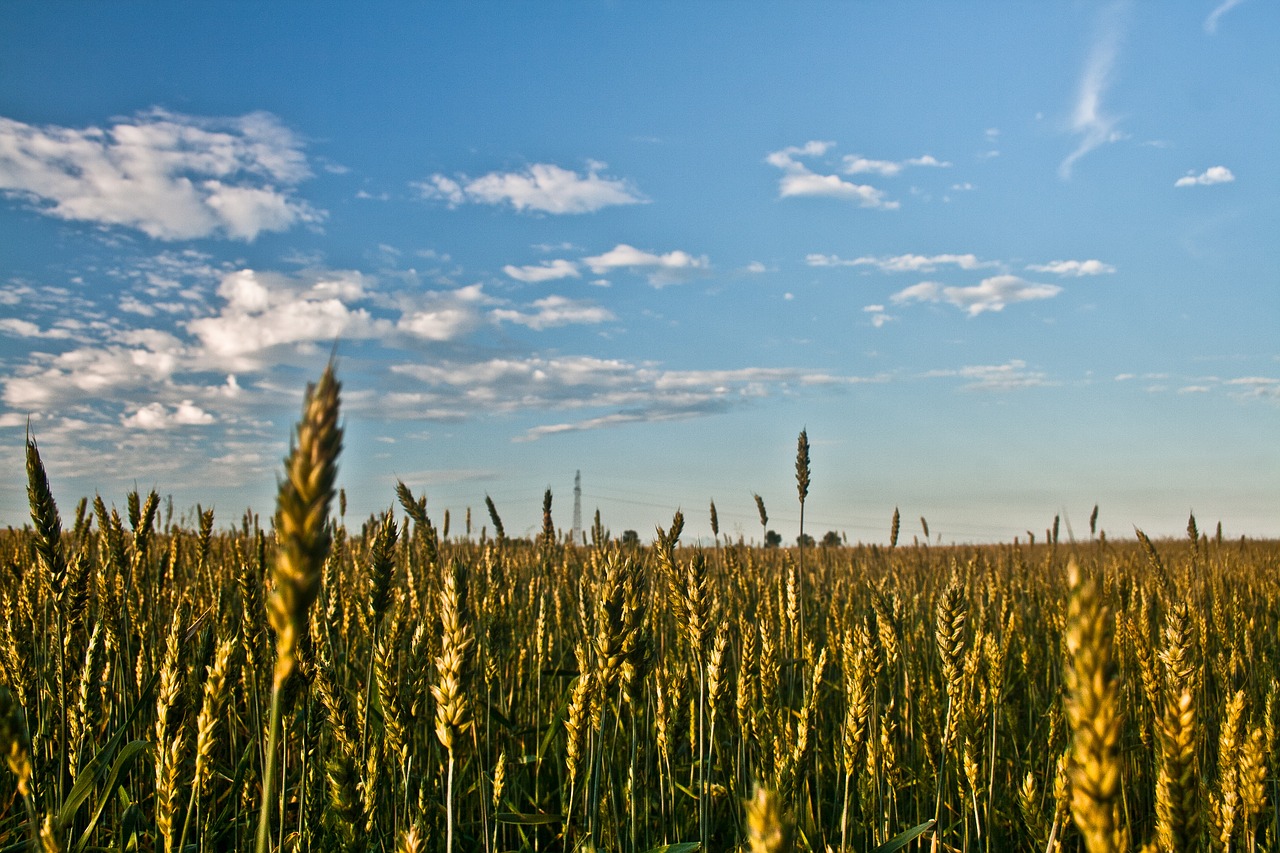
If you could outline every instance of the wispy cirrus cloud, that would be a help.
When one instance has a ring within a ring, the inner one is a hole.
[[[1064,179],[1069,178],[1076,163],[1083,157],[1103,145],[1125,137],[1115,128],[1119,120],[1105,111],[1102,101],[1112,82],[1114,68],[1125,32],[1128,3],[1118,0],[1102,10],[1096,25],[1096,31],[1081,77],[1069,127],[1079,139],[1076,147],[1059,165],[1059,174]]]
[[[1204,31],[1211,35],[1216,34],[1220,20],[1225,14],[1234,8],[1242,4],[1245,0],[1222,0],[1210,13],[1206,18],[1203,24]]]
[[[1198,175],[1192,171],[1175,181],[1174,187],[1181,188],[1199,186],[1205,186],[1226,183],[1235,181],[1235,176],[1226,166],[1212,166]]]
[[[932,281],[924,281],[896,292],[889,299],[895,304],[908,304],[918,302],[944,302],[962,309],[971,317],[990,311],[1000,312],[1008,305],[1022,302],[1052,298],[1060,293],[1062,288],[1055,285],[1029,282],[1017,276],[1005,274],[986,278],[976,285],[964,287],[948,286]]]
[[[553,164],[537,163],[517,172],[493,172],[474,178],[463,176],[450,177],[440,173],[433,174],[425,181],[413,184],[424,197],[444,200],[451,206],[472,203],[495,205],[507,205],[519,212],[529,211],[552,214],[579,214],[590,213],[612,206],[642,203],[647,201],[629,181],[603,176],[605,164],[592,161],[583,174]]]
[[[230,119],[187,116],[157,108],[101,127],[36,126],[0,116],[0,193],[25,201],[42,214],[64,220],[135,229],[157,240],[174,241],[216,236],[252,242],[262,232],[283,231],[301,223],[318,223],[325,214],[294,196],[290,189],[311,175],[300,140],[273,115],[261,111]]]

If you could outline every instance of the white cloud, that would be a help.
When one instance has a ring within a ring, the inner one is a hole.
[[[954,377],[968,380],[961,386],[962,390],[1000,392],[1053,385],[1044,372],[1028,369],[1025,360],[1013,359],[1003,364],[997,365],[974,365],[953,369],[931,371],[923,375],[928,378],[945,377]]]
[[[809,254],[806,258],[808,266],[821,267],[848,266],[872,266],[885,273],[908,272],[928,272],[945,265],[953,265],[961,269],[970,270],[998,266],[997,262],[982,261],[972,254],[941,254],[929,256],[906,254],[886,257],[864,256],[853,259],[843,259],[834,255]]]
[[[824,156],[835,143],[811,140],[804,145],[785,148],[768,154],[765,161],[785,172],[779,180],[779,197],[828,197],[852,201],[866,208],[895,209],[899,208],[899,202],[887,200],[884,192],[873,186],[849,182],[833,174],[822,175],[814,172],[797,158]]]
[[[481,285],[475,284],[449,291],[432,292],[411,304],[403,306],[401,315],[396,324],[398,330],[425,341],[442,342],[458,339],[476,327],[480,322],[479,307],[493,302],[483,292]]]
[[[38,324],[24,319],[8,317],[10,318],[0,318],[0,333],[22,338],[69,339],[73,337],[72,333],[66,328],[53,327],[43,331]]]
[[[186,323],[187,330],[199,340],[206,354],[228,365],[253,364],[262,352],[277,346],[374,337],[387,331],[388,323],[374,319],[367,310],[348,305],[364,297],[364,280],[359,272],[339,271],[294,277],[245,269],[224,275],[217,292],[225,303],[217,315],[195,319]]]
[[[870,159],[857,155],[846,155],[843,159],[844,170],[846,174],[874,173],[883,176],[893,176],[902,171],[903,165],[899,162]]]
[[[454,180],[440,174],[433,174],[425,182],[414,185],[424,197],[442,199],[446,201],[452,206],[460,205],[466,201],[466,195],[461,184]]]
[[[207,425],[215,422],[215,418],[189,400],[184,400],[170,408],[159,402],[153,402],[136,410],[132,414],[122,417],[122,422],[125,427],[147,430],[160,430],[187,425]]]
[[[263,231],[284,231],[296,224],[321,221],[324,214],[292,196],[288,189],[310,176],[300,141],[271,114],[253,113],[237,118],[198,118],[155,109],[103,128],[37,127],[0,116],[0,191],[31,203],[38,211],[61,219],[132,228],[162,241],[222,236],[251,242]]]
[[[1227,12],[1244,2],[1244,0],[1225,0],[1218,4],[1206,18],[1203,24],[1205,32],[1211,35],[1216,34],[1219,21]]]
[[[531,313],[508,309],[495,309],[489,313],[496,320],[516,323],[539,331],[549,328],[572,324],[595,324],[614,320],[615,316],[606,309],[584,301],[573,300],[559,295],[552,295],[535,301],[532,307],[536,310]]]
[[[925,154],[919,157],[898,161],[891,161],[871,159],[858,155],[846,155],[842,160],[845,174],[872,173],[887,177],[895,176],[902,172],[904,168],[912,166],[946,168],[952,166],[950,162],[941,161],[929,154]]]
[[[913,166],[925,167],[948,168],[952,166],[952,163],[945,161],[941,161],[929,154],[924,155],[904,161],[906,165]]]
[[[7,306],[15,306],[20,304],[25,300],[36,295],[36,290],[28,284],[12,283],[0,287],[0,305]]]
[[[1045,272],[1059,275],[1079,277],[1115,273],[1115,267],[1096,259],[1087,260],[1055,260],[1045,264],[1036,264],[1028,265],[1026,269],[1037,272]]]
[[[533,211],[555,214],[576,214],[594,212],[609,206],[641,203],[646,200],[628,181],[600,176],[604,164],[591,162],[585,175],[551,164],[537,163],[520,172],[492,172],[474,179],[463,176],[456,180],[440,174],[431,175],[426,182],[414,184],[425,197],[443,199],[453,207],[466,202],[496,205],[508,204],[518,211]]]
[[[1202,186],[1233,182],[1235,178],[1234,174],[1227,167],[1221,166],[1213,166],[1196,176],[1193,171],[1176,181],[1174,186],[1180,188],[1200,185]]]
[[[154,317],[158,313],[156,306],[148,304],[142,301],[136,296],[132,294],[126,294],[120,298],[118,305],[119,309],[124,312],[136,314],[147,317]]]
[[[52,356],[38,355],[32,360],[4,379],[3,402],[11,408],[23,411],[35,411],[55,408],[60,404],[71,404],[89,398],[113,397],[125,391],[140,389],[152,384],[167,382],[173,375],[182,353],[168,348],[152,349],[145,346],[112,346],[81,347]]]
[[[612,386],[624,381],[636,366],[623,361],[582,356],[569,356],[552,358],[532,357],[524,359],[495,358],[477,362],[440,362],[432,364],[406,364],[393,366],[391,371],[415,378],[428,384],[471,388],[505,382],[514,382],[521,386],[529,382],[543,382],[554,376],[561,385],[599,385]]]
[[[525,283],[538,283],[571,277],[576,278],[580,277],[580,273],[575,263],[569,260],[557,259],[542,264],[521,266],[508,265],[503,267],[504,273],[512,278]]]
[[[878,304],[863,306],[862,312],[871,314],[871,322],[874,328],[880,328],[896,318],[886,313],[885,306]]]
[[[813,196],[817,197],[828,197],[857,202],[860,206],[870,208],[896,209],[900,206],[899,202],[886,200],[886,194],[873,186],[848,182],[834,175],[821,175],[806,171],[784,175],[779,182],[779,194],[780,198]]]
[[[964,310],[972,317],[987,311],[1002,311],[1007,305],[1019,302],[1051,298],[1061,292],[1062,288],[1055,285],[1031,283],[1012,275],[999,275],[985,279],[977,285],[965,287],[946,286],[930,281],[921,282],[894,293],[890,298],[894,304],[907,304],[915,302],[946,302]]]
[[[636,411],[638,412],[617,413],[585,419],[575,422],[564,422],[531,427],[519,441],[535,441],[547,437],[572,432],[586,431],[642,422],[656,422],[684,417],[692,417],[694,413],[685,414],[676,412],[656,412]]]
[[[810,140],[801,146],[791,146],[769,154],[766,158],[766,162],[780,169],[789,170],[798,168],[803,170],[803,165],[797,162],[796,157],[815,157],[822,156],[836,144],[831,141]]]
[[[1280,379],[1269,377],[1254,377],[1243,377],[1227,380],[1225,384],[1244,389],[1242,395],[1248,397],[1258,397],[1273,398],[1280,401]]]
[[[179,323],[190,336],[187,344],[174,340],[169,350],[185,349],[188,363],[232,371],[257,371],[281,356],[277,349],[286,346],[302,354],[338,341],[375,340],[396,345],[456,340],[485,323],[484,308],[498,301],[487,296],[479,284],[437,291],[389,291],[377,288],[375,281],[358,272],[346,270],[308,270],[293,274],[241,269],[222,274],[215,291],[215,300],[220,302],[214,312]],[[139,330],[129,335],[156,334],[150,330]]]
[[[1077,147],[1060,163],[1059,174],[1064,179],[1069,178],[1076,162],[1100,146],[1124,138],[1116,129],[1117,118],[1104,113],[1102,99],[1111,83],[1113,68],[1118,55],[1124,31],[1125,4],[1118,0],[1102,11],[1093,43],[1082,74],[1076,101],[1069,127],[1080,138]]]
[[[1055,285],[1030,283],[1014,275],[1002,275],[984,279],[979,285],[968,287],[944,287],[943,294],[949,303],[965,309],[972,316],[988,311],[1001,311],[1007,304],[1051,298],[1061,292],[1062,288]]]
[[[930,281],[923,281],[905,288],[891,295],[890,299],[895,304],[909,304],[913,302],[936,302],[940,300],[942,291],[944,286],[939,283]]]
[[[0,332],[19,337],[30,338],[39,337],[41,333],[40,327],[36,324],[29,321],[17,318],[2,318],[0,321]]]
[[[650,270],[649,282],[658,287],[678,281],[684,276],[697,271],[709,268],[709,262],[706,256],[694,256],[681,250],[660,254],[644,251],[627,244],[618,244],[612,249],[600,255],[584,258],[583,262],[598,276],[616,269]]]
[[[396,325],[398,329],[421,340],[440,342],[454,340],[475,326],[475,313],[460,306],[442,306],[416,311],[402,316]]]

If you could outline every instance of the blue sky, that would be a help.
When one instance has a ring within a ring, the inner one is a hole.
[[[250,505],[266,518],[302,390],[337,344],[348,431],[341,476],[353,521],[391,504],[400,478],[459,530],[470,506],[477,535],[490,494],[511,534],[537,530],[543,489],[553,489],[557,524],[570,526],[574,471],[582,470],[583,516],[647,536],[683,507],[690,537],[709,536],[707,503],[714,498],[724,533],[760,539],[754,491],[786,538],[796,535],[795,440],[803,426],[813,442],[807,530],[883,542],[896,505],[909,542],[922,515],[942,541],[1006,541],[1064,518],[1082,536],[1095,502],[1108,535],[1180,534],[1192,509],[1204,530],[1221,520],[1225,535],[1280,535],[1280,299],[1277,274],[1280,6],[1261,0],[1168,3],[438,4],[6,4],[0,31],[0,451],[11,475],[0,488],[0,524],[25,521],[21,450],[29,421],[65,513],[83,493],[121,505],[132,487],[173,496],[176,514],[203,502],[230,524]]]

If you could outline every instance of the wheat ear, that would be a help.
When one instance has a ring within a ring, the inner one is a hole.
[[[328,523],[343,432],[339,425],[340,389],[331,361],[317,384],[308,388],[292,449],[285,461],[285,478],[279,485],[276,523],[279,551],[273,570],[274,589],[267,602],[268,617],[277,634],[277,658],[275,663],[261,813],[256,842],[257,853],[269,853],[270,819],[282,714],[281,697],[285,683],[298,665],[297,647],[308,626],[308,611],[319,594],[324,564],[331,540]]]
[[[1082,581],[1074,560],[1068,566],[1072,591],[1068,606],[1066,640],[1068,660],[1064,675],[1067,689],[1066,710],[1074,735],[1070,767],[1072,815],[1090,853],[1118,853],[1128,849],[1128,832],[1121,824],[1120,808],[1122,777],[1120,750],[1121,715],[1119,705],[1119,675],[1113,647],[1114,619],[1109,608],[1103,604],[1097,582],[1092,578]]]

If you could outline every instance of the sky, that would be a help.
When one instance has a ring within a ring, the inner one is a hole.
[[[580,471],[582,521],[649,537],[681,508],[688,541],[710,542],[709,503],[714,500],[723,536],[762,539],[754,493],[785,540],[797,536],[796,437],[806,429],[813,459],[805,531],[883,544],[896,506],[903,516],[902,539],[965,543],[1039,539],[1059,515],[1065,537],[1086,538],[1092,507],[1108,537],[1183,535],[1190,512],[1210,534],[1280,537],[1280,89],[1280,5],[1262,0],[1173,2],[557,3],[7,3],[0,19],[0,463],[0,525],[27,523],[23,446],[31,430],[66,520],[83,494],[123,509],[129,490],[156,490],[184,520],[198,503],[230,526],[250,507],[266,522],[304,390],[336,352],[346,431],[340,473],[350,525],[393,505],[397,479],[426,497],[433,520],[480,536],[490,495],[510,536],[536,533],[547,488],[558,527],[572,528],[574,474]]]

